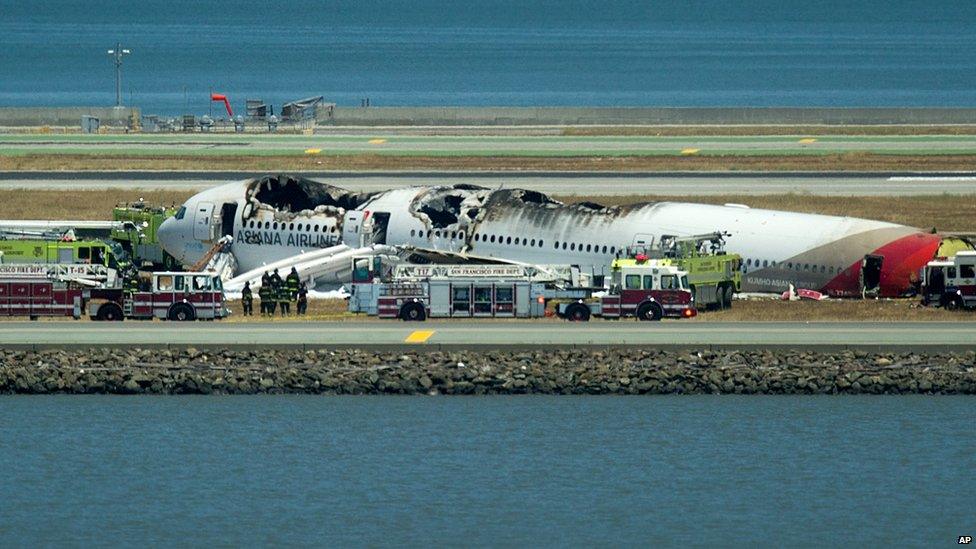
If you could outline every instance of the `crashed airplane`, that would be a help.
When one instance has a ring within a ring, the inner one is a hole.
[[[663,235],[694,235],[718,230],[730,233],[725,246],[743,257],[743,292],[781,292],[790,285],[817,290],[833,296],[860,296],[865,287],[876,289],[881,296],[897,296],[909,291],[917,271],[941,251],[966,245],[957,240],[905,226],[870,220],[749,208],[741,205],[708,205],[691,203],[663,202],[607,207],[592,203],[566,205],[538,192],[519,189],[494,190],[471,185],[409,187],[374,193],[354,193],[322,182],[283,175],[265,177],[218,186],[193,196],[159,229],[158,237],[164,249],[186,265],[197,262],[222,238],[229,241],[239,274],[273,264],[282,267],[320,256],[370,245],[446,255],[539,265],[572,264],[598,276],[606,272],[612,259],[630,246],[655,244]]]

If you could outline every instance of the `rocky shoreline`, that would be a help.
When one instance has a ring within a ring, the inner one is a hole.
[[[893,394],[976,394],[976,352],[927,354],[910,353],[824,352],[779,350],[690,352],[620,349],[522,352],[508,351],[442,351],[374,352],[359,350],[272,351],[107,349],[82,350],[0,351],[0,394],[248,394],[273,393],[320,394]]]

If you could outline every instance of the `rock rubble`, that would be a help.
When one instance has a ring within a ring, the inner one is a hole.
[[[976,394],[976,352],[931,354],[899,354],[852,351],[822,352],[777,350],[688,352],[621,349],[513,351],[443,351],[373,352],[362,350],[279,350],[251,351],[189,348],[181,350],[113,349],[20,351],[0,349],[0,393],[219,394],[296,393],[325,394],[747,394]]]

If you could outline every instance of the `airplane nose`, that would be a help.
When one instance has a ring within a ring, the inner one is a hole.
[[[181,251],[179,229],[177,226],[177,221],[172,217],[165,220],[159,227],[156,234],[157,239],[161,247],[168,253],[179,260],[181,260]]]

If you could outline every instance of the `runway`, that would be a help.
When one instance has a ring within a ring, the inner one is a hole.
[[[384,134],[381,128],[373,135],[333,134],[306,135],[209,133],[179,134],[82,135],[0,135],[3,154],[76,154],[225,156],[230,155],[300,155],[311,153],[446,156],[530,156],[703,155],[816,155],[861,152],[884,154],[973,154],[976,150],[976,136],[969,135],[771,136],[576,136],[554,135],[459,135],[445,136]]]
[[[324,347],[378,349],[389,348],[447,349],[518,349],[633,346],[645,348],[692,349],[719,348],[791,348],[833,350],[845,348],[914,351],[976,350],[976,323],[959,322],[873,323],[824,322],[820,323],[772,322],[699,323],[692,321],[668,321],[657,323],[641,323],[634,321],[593,321],[587,324],[549,321],[448,321],[409,323],[397,321],[327,322],[192,323],[146,322],[101,323],[83,321],[65,322],[0,322],[0,346],[21,348],[131,346],[146,347],[178,347],[267,348],[276,347],[319,348]]]
[[[526,188],[554,195],[575,196],[629,196],[650,195],[673,196],[804,194],[819,196],[910,196],[952,194],[957,195],[976,194],[976,173],[872,173],[848,174],[799,172],[782,174],[756,173],[721,173],[711,174],[676,172],[668,173],[640,172],[427,172],[410,171],[406,172],[312,172],[299,174],[360,192],[369,192],[414,185],[451,185],[465,183],[495,188],[500,186]],[[216,185],[262,175],[251,172],[0,172],[0,189],[65,190],[135,189],[197,191]]]

